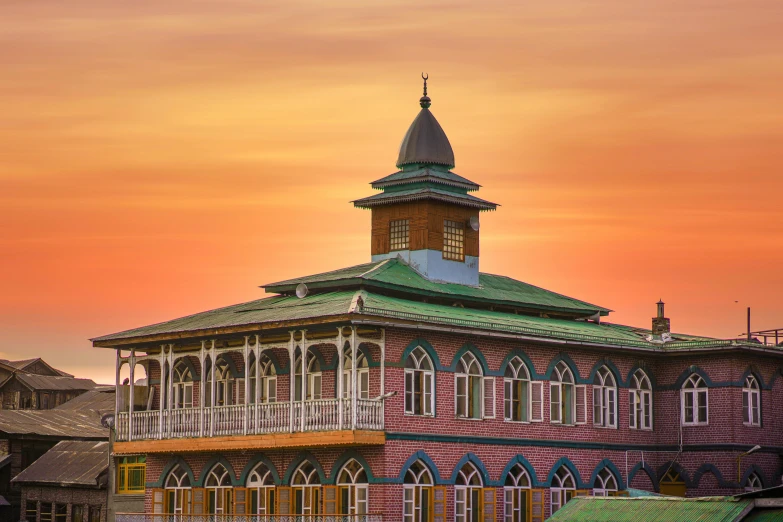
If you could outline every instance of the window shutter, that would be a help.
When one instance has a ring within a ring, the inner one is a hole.
[[[446,522],[446,486],[435,486],[433,489],[433,502],[432,511],[433,515],[432,520],[434,522]]]
[[[508,379],[504,379],[504,420],[512,420],[512,381]]]
[[[338,486],[323,486],[323,513],[326,515],[331,515],[338,514]]]
[[[593,422],[594,426],[599,426],[603,425],[602,418],[602,394],[603,388],[598,386],[592,386],[593,404]],[[578,401],[578,395],[577,398]]]
[[[545,490],[541,489],[531,489],[531,500],[529,509],[530,511],[530,518],[531,522],[545,522],[545,511],[544,507],[545,495]]]
[[[456,375],[455,382],[455,416],[460,417],[467,417],[468,385],[468,380],[466,375]]]
[[[495,418],[495,377],[483,377],[483,417],[493,419]]]
[[[496,488],[482,488],[483,512],[483,519],[485,522],[496,521]]]
[[[413,387],[414,375],[413,371],[405,370],[404,378],[405,386],[405,413],[414,413],[414,392]]]
[[[267,380],[268,391],[267,396],[267,401],[271,403],[272,402],[276,402],[277,396],[277,381],[276,377],[268,377]]]
[[[550,423],[562,423],[561,414],[561,399],[560,395],[561,389],[559,381],[558,383],[550,383]]]
[[[233,490],[233,514],[240,515],[246,514],[250,514],[248,502],[248,492],[247,488],[241,487],[234,487]]]
[[[530,381],[530,387],[531,391],[530,396],[530,422],[543,422],[543,381]]]
[[[276,513],[278,514],[285,515],[292,514],[292,505],[291,500],[292,492],[292,488],[287,486],[281,486],[276,488],[277,496],[277,508]]]
[[[193,488],[191,491],[191,514],[196,515],[201,515],[206,514],[207,510],[206,507],[207,503],[207,499],[206,490],[203,488]]]
[[[607,399],[608,417],[609,415],[608,424],[610,427],[617,428],[618,424],[617,419],[617,398],[618,392],[617,388],[609,388],[607,391]]]
[[[429,372],[423,372],[423,397],[424,395],[423,413],[427,415],[434,415],[434,409],[433,374]]]
[[[157,489],[152,489],[152,514],[161,514],[165,513],[165,492],[163,489],[159,489],[155,488]]]
[[[636,390],[631,389],[629,392],[629,428],[633,429],[637,428],[636,422],[637,412],[637,394],[640,393]]]
[[[186,489],[182,491],[182,506],[183,514],[190,514],[192,507],[192,489]]]
[[[576,405],[575,420],[575,424],[587,424],[587,410],[586,387],[585,385],[575,385],[575,401]]]

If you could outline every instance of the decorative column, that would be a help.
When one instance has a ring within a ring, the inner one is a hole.
[[[302,373],[302,399],[300,427],[303,432],[305,429],[305,420],[307,416],[307,393],[308,389],[307,374],[307,355],[308,351],[306,338],[305,334],[305,330],[301,330]]]
[[[289,350],[289,428],[289,432],[293,432],[294,422],[295,385],[295,368],[294,345],[294,331],[290,331]]]
[[[260,336],[256,333],[255,354],[255,364],[253,369],[255,376],[255,383],[256,383],[254,392],[255,396],[254,401],[256,413],[255,418],[255,426],[254,433],[258,434],[260,430],[260,419],[261,413],[260,402],[261,392],[260,394],[261,384],[259,370],[259,363],[262,350],[260,344]]]
[[[172,412],[174,408],[174,396],[173,373],[174,360],[173,353],[173,344],[169,344],[168,355],[168,368],[169,368],[167,381],[168,399],[168,433],[169,437],[174,430],[175,417]]]
[[[380,350],[380,358],[381,356],[380,365],[381,372],[380,377],[380,395],[383,397],[385,394],[385,329],[381,329]]]
[[[338,429],[342,430],[344,422],[344,378],[343,374],[344,358],[344,342],[342,330],[342,327],[338,327],[337,347],[338,355],[338,368],[336,377],[337,381],[338,401]]]
[[[199,398],[199,436],[204,437],[204,415],[205,391],[206,382],[205,359],[206,356],[205,351],[205,341],[202,341],[199,354],[200,368],[200,372],[199,379],[200,377]]]
[[[129,387],[129,405],[128,428],[129,430],[128,437],[129,442],[133,439],[133,423],[134,401],[134,393],[135,349],[131,348],[129,359],[130,368]]]
[[[120,376],[121,370],[122,360],[120,352],[122,350],[117,349],[116,353],[115,380],[115,419],[119,419],[118,415],[120,411],[121,393],[120,384]]]
[[[357,372],[356,374],[357,366],[357,351],[356,332],[356,328],[354,325],[351,330],[351,356],[352,360],[351,371],[351,394],[352,416],[352,429],[356,430],[357,420]]]
[[[164,402],[164,390],[166,385],[165,360],[165,345],[161,345],[161,351],[158,358],[160,369],[159,396],[158,400],[159,412],[158,438],[162,440],[164,432],[164,411],[165,407]]]
[[[249,366],[249,336],[245,336],[244,353],[244,371],[245,405],[243,409],[243,434],[247,436],[248,428],[248,419],[250,412],[249,389],[250,377],[248,368]]]
[[[215,340],[211,340],[210,355],[211,360],[210,375],[211,379],[210,386],[210,412],[209,410],[210,418],[210,422],[209,437],[213,436],[214,432],[214,412],[216,400],[215,394],[216,392],[215,371],[216,365],[215,355],[216,351],[215,344]]]

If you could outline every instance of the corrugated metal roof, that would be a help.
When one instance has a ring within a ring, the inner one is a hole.
[[[390,192],[384,192],[371,196],[353,201],[355,206],[361,208],[370,208],[381,205],[430,199],[452,203],[484,210],[495,210],[498,204],[467,194],[463,194],[456,192],[429,187],[422,187],[408,190],[402,190]]]
[[[743,522],[783,522],[783,509],[779,508],[755,508],[745,519],[744,517]]]
[[[35,358],[24,360],[12,361],[4,359],[0,359],[0,364],[4,364],[12,367],[18,370],[26,370],[26,368],[39,361],[47,367],[62,376],[71,377],[74,376],[61,370],[55,368],[50,365],[44,361],[40,358]]]
[[[437,167],[431,166],[424,168],[410,168],[393,173],[371,183],[372,187],[377,189],[404,184],[427,181],[454,186],[462,187],[470,191],[478,190],[480,186],[472,181],[448,170],[442,167]]]
[[[115,386],[108,386],[85,392],[55,408],[57,410],[74,410],[84,412],[95,412],[101,415],[108,412],[113,412],[115,408]]]
[[[29,466],[13,479],[13,483],[30,483],[55,485],[88,486],[96,487],[100,486],[99,477],[108,470],[108,461],[109,443],[105,441],[61,441]]]
[[[101,392],[102,398],[95,395],[88,395],[96,392],[86,392],[87,397],[77,401],[81,396],[69,401],[57,408],[49,410],[0,410],[0,434],[11,435],[33,435],[80,439],[108,439],[108,430],[101,425],[100,420],[102,415],[114,411],[114,390],[110,392]]]
[[[611,522],[648,522],[671,521],[706,522],[731,522],[751,504],[751,500],[738,500],[731,497],[715,497],[687,499],[672,497],[642,497],[634,498],[612,497],[575,497],[548,519],[552,522],[567,521]]]
[[[20,372],[16,374],[17,379],[22,383],[32,389],[37,390],[56,390],[60,391],[77,390],[91,390],[97,386],[95,382],[89,379],[59,376],[40,375]]]

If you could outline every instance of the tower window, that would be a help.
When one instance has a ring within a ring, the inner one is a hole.
[[[390,222],[390,250],[404,250],[409,248],[409,222],[408,218],[403,220],[394,220]]]
[[[443,251],[443,258],[449,260],[464,261],[464,224],[459,222],[444,220]]]

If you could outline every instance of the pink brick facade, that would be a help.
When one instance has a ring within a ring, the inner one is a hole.
[[[251,467],[263,457],[277,475],[276,483],[282,486],[298,464],[308,459],[319,471],[321,484],[334,484],[341,464],[354,457],[367,469],[369,480],[369,512],[384,514],[384,520],[402,520],[403,475],[412,462],[419,458],[429,466],[437,484],[446,485],[446,520],[454,520],[454,478],[459,467],[470,460],[481,473],[483,486],[497,488],[495,520],[505,520],[502,490],[507,470],[517,461],[525,467],[535,489],[543,489],[546,516],[550,516],[550,488],[553,472],[566,465],[576,481],[576,489],[592,489],[597,472],[609,468],[620,489],[630,487],[654,492],[663,473],[671,468],[682,476],[689,497],[741,493],[751,472],[758,476],[765,487],[781,483],[780,451],[783,447],[783,419],[776,413],[783,404],[782,359],[743,352],[723,352],[696,354],[651,354],[642,350],[598,350],[583,347],[503,340],[485,337],[389,328],[385,337],[385,392],[397,392],[385,402],[385,429],[387,440],[384,445],[352,448],[320,448],[313,432],[314,446],[306,450],[282,450],[147,456],[146,511],[152,510],[151,488],[161,487],[174,463],[186,467],[195,485],[200,485],[211,466],[220,461],[231,473],[234,486],[242,487]],[[459,356],[467,351],[474,353],[481,363],[484,375],[495,376],[495,419],[456,419],[454,370]],[[543,381],[543,421],[526,423],[503,421],[503,374],[507,361],[515,354],[525,361],[533,380]],[[425,346],[435,364],[435,418],[404,414],[404,356],[415,346]],[[580,384],[586,384],[586,424],[567,426],[550,423],[548,382],[555,362],[565,361]],[[591,381],[602,364],[610,368],[618,384],[618,428],[593,427]],[[701,375],[709,387],[709,425],[680,427],[680,385],[692,372]],[[653,430],[629,429],[629,380],[632,373],[641,367],[653,383]],[[761,427],[744,426],[742,416],[742,382],[751,371],[761,383]],[[323,345],[316,348],[324,368],[322,391],[324,397],[335,397],[335,347]],[[380,392],[380,347],[364,345],[371,357],[370,370],[371,398]],[[288,401],[288,356],[284,349],[274,354],[281,370],[278,375],[278,400]],[[763,449],[742,459],[738,483],[737,456],[758,443]],[[244,373],[241,357],[233,359],[239,375]]]

